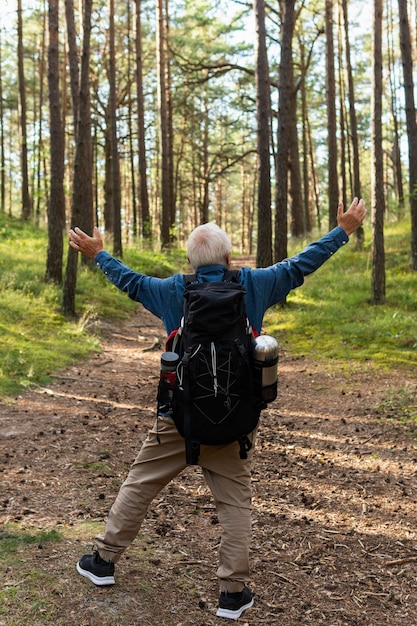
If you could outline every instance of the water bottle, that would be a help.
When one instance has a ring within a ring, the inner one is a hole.
[[[176,371],[179,360],[179,356],[176,352],[169,351],[165,352],[161,355],[160,376],[168,381],[170,388],[173,388],[176,376]]]
[[[165,352],[161,355],[160,372],[160,379],[158,387],[158,415],[166,417],[171,417],[172,411],[171,403],[172,399],[172,392],[176,377],[176,371],[179,360],[179,356],[176,352]]]
[[[261,389],[261,398],[265,403],[269,403],[276,399],[277,395],[278,363],[278,343],[274,337],[266,335],[261,335],[254,339],[253,348],[253,353],[255,373],[255,379]]]

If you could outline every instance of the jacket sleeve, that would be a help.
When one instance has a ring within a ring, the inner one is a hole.
[[[139,302],[148,310],[164,322],[167,330],[176,323],[182,311],[178,304],[177,285],[176,275],[163,279],[136,272],[105,251],[101,251],[94,259],[95,266],[99,267],[109,281],[120,290],[126,293],[133,300]]]
[[[256,303],[257,314],[255,318],[259,319],[259,314],[263,315],[267,308],[284,300],[291,290],[302,285],[305,277],[317,270],[324,263],[341,247],[349,241],[349,237],[342,228],[337,227],[317,241],[308,245],[303,251],[289,258],[283,260],[269,267],[251,270],[245,274],[243,283]]]

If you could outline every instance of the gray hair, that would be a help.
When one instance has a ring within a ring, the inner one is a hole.
[[[191,265],[195,269],[204,265],[221,264],[226,264],[227,258],[231,251],[231,242],[229,237],[226,232],[214,223],[206,223],[199,226],[192,231],[187,242],[186,253]]]

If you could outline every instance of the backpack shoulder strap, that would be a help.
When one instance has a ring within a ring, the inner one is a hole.
[[[185,274],[183,275],[184,287],[185,287],[189,284],[197,282],[197,279],[196,274]]]
[[[225,282],[229,282],[238,283],[239,281],[240,270],[227,270],[224,274],[223,281]]]
[[[229,282],[238,283],[239,281],[240,270],[227,270],[223,276],[222,282]],[[184,287],[192,283],[196,283],[197,279],[196,274],[183,274]]]

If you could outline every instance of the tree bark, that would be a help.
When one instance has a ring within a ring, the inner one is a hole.
[[[27,220],[31,217],[32,211],[32,203],[29,191],[28,160],[27,118],[25,81],[24,68],[23,41],[22,0],[17,0],[18,38],[18,72],[19,94],[20,127],[21,137],[21,174],[22,178],[21,197],[22,204],[21,213],[22,219]]]
[[[0,31],[0,210],[3,214],[6,209],[6,205],[5,198],[6,200],[5,177],[5,147],[4,143],[5,139],[4,132],[4,115],[3,92],[3,43],[1,35],[1,28]]]
[[[94,222],[92,184],[91,130],[90,105],[90,86],[89,75],[91,23],[92,0],[84,0],[83,37],[83,48],[81,68],[79,117],[75,162],[74,168],[71,227],[78,226],[87,233],[92,233]],[[77,276],[78,253],[69,246],[67,264],[64,283],[62,308],[65,315],[75,316],[75,295]]]
[[[335,72],[334,61],[333,20],[333,0],[326,0],[325,5],[326,56],[326,85],[328,148],[328,195],[329,217],[329,228],[332,229],[337,225],[337,209],[339,198],[337,166],[337,131],[336,108]]]
[[[76,40],[76,32],[74,14],[74,7],[73,0],[65,0],[65,10],[67,29],[68,52],[68,56],[70,75],[70,85],[72,101],[74,136],[78,129],[79,103],[80,96],[79,75],[79,57]]]
[[[149,200],[147,176],[147,162],[145,138],[144,106],[143,79],[142,31],[141,22],[141,0],[136,0],[136,68],[137,102],[138,146],[139,160],[140,200],[141,222],[142,236],[148,240],[151,236],[151,224]]]
[[[372,136],[372,173],[371,180],[372,202],[372,286],[371,299],[374,304],[383,304],[385,300],[385,263],[384,240],[384,216],[385,208],[383,162],[382,127],[382,42],[382,0],[374,0],[374,10],[372,36],[372,42],[373,72],[371,124]]]
[[[281,40],[281,55],[279,73],[279,83],[278,88],[279,94],[278,130],[276,169],[276,203],[274,257],[275,262],[282,260],[288,256],[288,244],[287,240],[288,222],[287,214],[288,208],[288,179],[291,133],[291,121],[294,91],[292,45],[295,20],[294,6],[296,0],[287,0],[281,3],[283,17],[282,20],[280,42]]]
[[[350,129],[350,141],[352,152],[353,189],[353,196],[360,198],[362,193],[361,186],[360,170],[359,145],[354,85],[350,49],[349,25],[348,20],[348,9],[347,0],[342,0],[342,4],[344,31],[344,42],[346,65],[346,70],[348,82],[349,121]],[[363,226],[360,226],[355,232],[354,236],[356,241],[356,248],[362,251],[364,244],[365,238]]]
[[[411,266],[413,270],[417,270],[417,128],[414,89],[412,52],[409,23],[407,9],[407,0],[398,0],[400,23],[400,43],[402,58],[404,81],[404,87],[406,110],[406,115],[408,146],[410,200],[411,222]]]
[[[51,167],[51,183],[50,200],[48,210],[48,245],[46,271],[45,278],[57,284],[62,284],[63,256],[63,233],[65,225],[64,169],[64,131],[61,108],[59,54],[59,0],[49,0],[49,32],[48,65],[49,106],[50,120],[50,145]]]
[[[161,159],[161,196],[162,200],[161,215],[161,241],[162,247],[169,247],[171,242],[171,235],[173,208],[173,192],[172,169],[171,165],[172,159],[172,152],[171,154],[172,143],[171,139],[172,131],[170,127],[170,103],[168,79],[168,61],[165,37],[166,33],[165,22],[166,18],[164,10],[164,4],[163,0],[157,0],[157,46],[158,80],[159,113],[160,133]]]
[[[109,0],[109,97],[108,118],[110,126],[111,168],[112,205],[113,213],[113,255],[121,257],[123,253],[122,246],[121,223],[121,192],[120,169],[120,162],[118,146],[117,123],[116,77],[115,44],[114,5],[114,0]]]
[[[258,189],[257,254],[256,263],[258,267],[265,267],[272,264],[272,222],[271,199],[270,150],[271,120],[271,106],[269,72],[266,43],[265,10],[265,0],[254,0],[254,8],[256,28],[256,79],[257,101],[257,142],[258,164]]]

